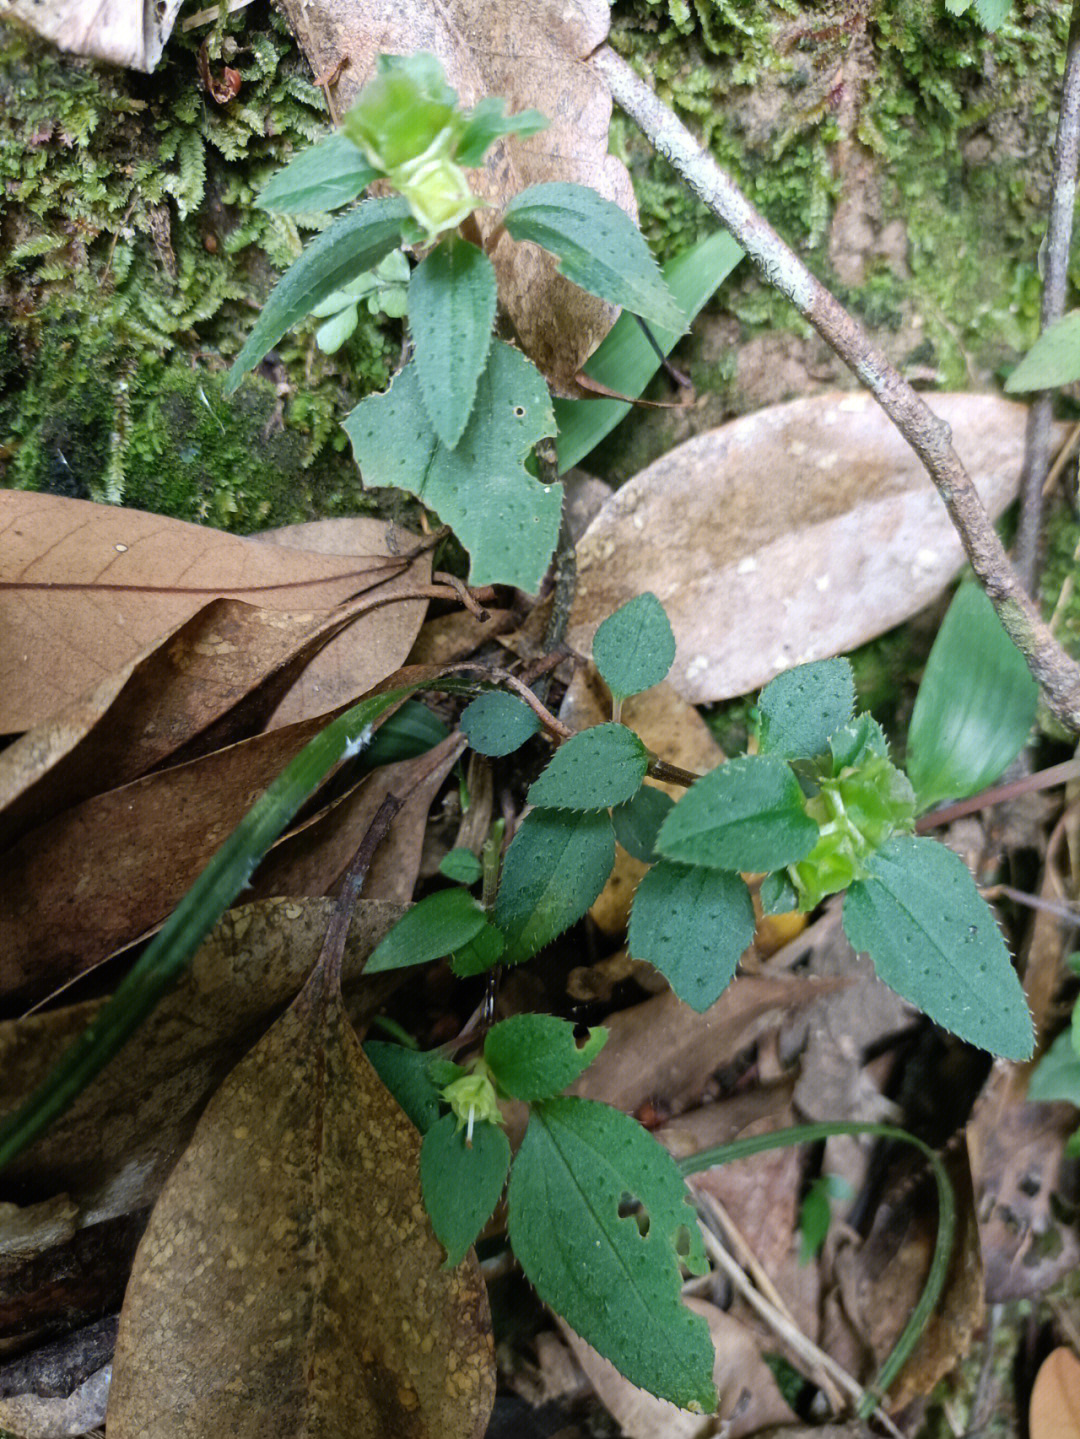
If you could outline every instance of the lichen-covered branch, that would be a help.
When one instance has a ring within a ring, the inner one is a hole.
[[[1043,332],[1064,314],[1076,192],[1080,127],[1080,0],[1073,1],[1055,151],[1053,185],[1045,245],[1045,264],[1041,319]],[[1028,414],[1020,519],[1014,552],[1017,569],[1029,592],[1035,591],[1038,572],[1038,544],[1041,525],[1043,489],[1049,465],[1052,418],[1050,391],[1037,394]]]
[[[800,261],[669,108],[609,46],[599,47],[589,62],[606,82],[615,100],[657,150],[729,230],[769,282],[785,294],[872,393],[922,461],[942,498],[971,564],[1007,630],[1025,656],[1054,713],[1071,729],[1080,732],[1080,668],[1054,639],[1013,568],[972,483],[951,443],[951,432],[875,346],[858,323]]]

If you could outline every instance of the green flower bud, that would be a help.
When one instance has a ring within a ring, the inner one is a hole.
[[[447,83],[441,65],[435,56],[423,53],[410,56],[380,56],[378,73],[365,86],[344,119],[342,129],[347,138],[365,152],[369,162],[387,174],[439,147],[438,153],[450,157],[465,126],[465,119],[457,110],[458,95]]]
[[[444,1087],[441,1092],[443,1100],[448,1104],[458,1120],[458,1129],[467,1128],[467,1142],[471,1142],[474,1122],[505,1123],[499,1108],[495,1089],[483,1060],[479,1059],[474,1070]]]
[[[426,159],[422,164],[402,167],[389,177],[408,202],[412,214],[424,228],[429,239],[433,239],[442,231],[456,226],[482,202],[471,191],[464,171],[447,158]]]

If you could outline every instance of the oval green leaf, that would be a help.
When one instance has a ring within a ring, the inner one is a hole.
[[[662,824],[657,840],[657,850],[666,857],[689,864],[740,872],[772,872],[804,858],[814,847],[819,833],[817,824],[804,812],[802,791],[788,764],[777,756],[761,755],[733,758],[696,781]]]
[[[522,1145],[513,1164],[508,1192],[508,1230],[514,1252],[540,1298],[633,1383],[683,1408],[711,1411],[717,1401],[712,1382],[714,1352],[706,1323],[682,1305],[680,1263],[697,1274],[708,1267],[693,1210],[673,1159],[636,1121],[601,1103],[566,1096],[535,1105]],[[645,1234],[634,1213],[620,1214],[621,1201],[628,1193],[639,1201],[648,1220]]]
[[[650,592],[644,592],[623,605],[601,623],[593,640],[593,657],[599,671],[613,696],[620,699],[639,693],[661,682],[667,675],[675,658],[676,644],[669,620],[659,600]]]
[[[781,674],[762,690],[759,699],[759,752],[775,754],[786,759],[815,758],[828,750],[830,737],[851,719],[855,700],[853,671],[847,660],[836,658],[806,664]]]
[[[486,913],[469,891],[462,888],[452,888],[427,896],[408,910],[374,950],[365,967],[365,973],[370,974],[424,963],[446,956],[471,941],[487,924]]]
[[[738,874],[660,860],[642,878],[634,897],[629,926],[628,945],[630,956],[649,962],[665,976],[678,997],[698,1012],[704,1012],[732,981],[739,959],[754,939],[755,917],[749,890]]]
[[[516,750],[540,730],[540,722],[534,711],[519,698],[501,691],[492,691],[480,695],[468,705],[461,715],[460,726],[471,747],[479,753],[491,757],[503,756]]]
[[[408,320],[414,343],[415,361],[427,415],[442,445],[454,449],[464,433],[475,402],[478,380],[487,363],[497,302],[497,285],[493,264],[479,248],[452,234],[439,243],[412,273],[408,291]]]
[[[633,857],[646,863],[652,863],[656,858],[655,843],[660,828],[675,803],[666,792],[644,783],[633,797],[612,809],[611,816],[617,842]]]
[[[583,289],[663,327],[684,333],[687,320],[676,304],[638,227],[620,207],[586,186],[557,182],[531,186],[514,197],[503,212],[503,225],[514,239],[534,242],[555,255],[566,278]]]
[[[894,837],[866,862],[871,878],[853,883],[845,898],[842,924],[853,947],[870,955],[880,979],[937,1023],[973,1045],[1009,1059],[1026,1060],[1033,1051],[1033,1028],[1025,997],[993,915],[977,891],[970,873],[958,856],[934,839]]]
[[[474,1125],[470,1140],[453,1115],[446,1115],[425,1133],[420,1154],[420,1178],[424,1204],[436,1236],[447,1252],[446,1267],[453,1267],[461,1262],[494,1211],[505,1182],[510,1160],[510,1146],[505,1134],[497,1125],[485,1121]]]
[[[495,1024],[485,1040],[484,1058],[500,1090],[507,1096],[528,1102],[545,1099],[559,1093],[585,1070],[602,1048],[608,1036],[607,1028],[591,1027],[586,1043],[578,1047],[572,1023],[552,1015],[538,1014],[521,1014]]]
[[[1008,393],[1019,393],[1056,388],[1071,383],[1080,378],[1080,310],[1074,310],[1063,316],[1043,333],[1006,381],[1005,388]]]
[[[259,209],[286,214],[326,212],[350,202],[376,177],[377,172],[359,149],[340,132],[334,132],[303,151],[273,175],[260,192],[255,203]]]
[[[528,790],[528,802],[538,807],[582,811],[603,809],[625,802],[638,791],[649,765],[649,751],[637,735],[622,724],[610,723],[588,728],[563,743],[539,778]]]
[[[538,809],[525,817],[507,852],[493,918],[507,939],[503,960],[509,965],[528,959],[585,914],[602,889],[614,864],[615,844],[611,822],[605,811],[578,813]]]

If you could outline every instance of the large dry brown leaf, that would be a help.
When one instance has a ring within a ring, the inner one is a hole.
[[[620,160],[607,152],[612,101],[605,86],[583,61],[608,36],[608,0],[513,0],[495,5],[486,0],[402,0],[391,6],[379,0],[283,0],[283,7],[316,75],[331,73],[345,55],[350,61],[334,88],[336,104],[343,113],[373,71],[378,54],[436,53],[466,107],[491,94],[505,98],[510,113],[534,107],[551,119],[550,128],[528,141],[502,140],[490,150],[484,171],[474,173],[474,187],[495,209],[478,214],[484,233],[493,231],[501,206],[522,188],[542,182],[563,181],[591,186],[636,217],[636,207],[628,173]],[[531,244],[518,245],[504,235],[492,255],[499,277],[500,299],[508,311],[523,349],[559,390],[578,394],[573,378],[613,323],[617,311],[561,279],[551,257]]]
[[[295,615],[309,609],[325,611],[377,586],[384,587],[406,568],[407,561],[387,553],[383,526],[368,520],[357,533],[359,545],[349,556],[313,554],[265,544],[174,520],[106,505],[9,490],[0,492],[0,732],[12,733],[32,728],[91,690],[216,597],[230,597]],[[410,606],[409,632],[398,660],[376,654],[374,679],[359,675],[357,694],[392,670],[408,650],[422,617],[419,606]],[[377,610],[372,618],[372,640],[387,624]]]
[[[177,765],[89,799],[26,834],[0,858],[6,882],[0,891],[0,993],[12,1007],[33,1003],[156,926],[173,908],[262,791],[325,724],[324,716],[257,736],[187,764]]]
[[[268,1433],[315,1434],[331,1439],[480,1439],[494,1399],[494,1357],[484,1284],[474,1257],[449,1272],[422,1206],[418,1174],[420,1137],[377,1078],[320,963],[297,1000],[231,1075],[207,1108],[190,1145],[163,1191],[139,1250],[121,1317],[108,1417],[109,1439],[199,1439],[228,1434],[238,1439],[263,1439]]]
[[[959,570],[963,558],[959,541],[922,465],[872,398],[860,393],[830,393],[771,407],[691,439],[651,465],[619,490],[590,525],[578,549],[578,585],[568,641],[587,654],[597,624],[627,599],[650,589],[669,613],[679,646],[669,682],[695,704],[746,693],[795,664],[843,652],[899,623],[930,602]],[[954,441],[989,512],[996,518],[1018,491],[1026,417],[1026,407],[985,395],[933,394],[926,401],[952,428]]]

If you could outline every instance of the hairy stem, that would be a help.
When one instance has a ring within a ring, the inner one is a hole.
[[[1053,712],[1073,731],[1080,731],[1080,668],[1054,639],[1013,568],[974,487],[951,443],[951,432],[873,344],[860,325],[800,261],[668,107],[609,46],[594,51],[589,63],[607,84],[615,100],[657,150],[727,228],[768,281],[786,295],[872,393],[924,465],[941,496],[971,564],[1010,636],[1022,651]]]
[[[1074,0],[1067,46],[1066,62],[1055,150],[1053,184],[1044,252],[1045,266],[1040,328],[1045,331],[1064,314],[1080,145],[1080,0]],[[1052,420],[1052,393],[1045,390],[1036,396],[1028,414],[1020,519],[1015,548],[1015,564],[1028,591],[1034,594],[1038,575],[1038,552],[1044,488],[1049,462]]]

